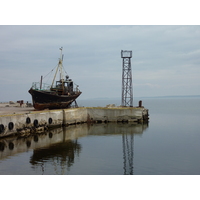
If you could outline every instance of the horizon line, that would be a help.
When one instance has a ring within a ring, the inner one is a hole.
[[[136,98],[171,98],[186,97],[200,97],[200,95],[167,95],[163,96],[144,96],[140,97],[142,96],[138,97],[139,96],[133,97],[133,99]],[[79,100],[104,100],[108,99],[106,100],[113,99],[120,99],[121,101],[121,97],[95,97],[97,98],[93,98],[81,99]]]

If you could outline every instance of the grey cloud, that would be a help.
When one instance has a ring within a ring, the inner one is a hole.
[[[64,61],[64,65],[67,72],[80,87],[83,92],[82,98],[111,97],[120,97],[121,93],[121,84],[122,62],[120,55],[121,50],[133,50],[132,68],[134,87],[134,96],[141,96],[179,95],[194,94],[199,94],[200,81],[198,77],[200,70],[199,66],[200,62],[200,26],[0,26],[0,61],[1,75],[0,82],[3,95],[2,99],[18,99],[22,97],[26,99],[30,99],[29,95],[27,91],[34,81],[39,81],[41,75],[45,75],[56,66],[59,55],[59,47],[63,45]],[[18,86],[15,97],[11,93],[4,93],[3,88],[9,87],[5,83],[11,88],[13,79]],[[187,87],[183,87],[187,84]]]

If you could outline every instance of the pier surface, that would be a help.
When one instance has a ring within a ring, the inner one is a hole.
[[[29,112],[32,112],[36,110],[32,107],[20,107],[16,106],[10,107],[12,106],[6,107],[1,105],[3,104],[0,104],[0,116],[3,115],[17,114],[21,114]]]
[[[98,123],[119,122],[142,123],[148,122],[148,109],[141,107],[118,107],[114,106],[108,107],[85,107],[64,109],[50,110],[46,110],[38,111],[31,107],[22,107],[14,105],[6,105],[0,104],[0,137],[3,137],[15,134],[16,135],[25,135],[33,133],[42,132],[50,128],[55,127],[59,127],[67,125],[85,123]]]

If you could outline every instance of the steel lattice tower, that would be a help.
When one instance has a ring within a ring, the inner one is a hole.
[[[122,49],[121,54],[121,58],[123,59],[122,68],[122,102],[122,106],[126,106],[131,107],[133,106],[133,93],[132,78],[131,65],[132,51],[123,51]]]

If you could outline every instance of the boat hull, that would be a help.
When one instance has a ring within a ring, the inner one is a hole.
[[[49,109],[54,109],[69,108],[72,103],[76,100],[81,93],[82,92],[77,92],[76,94],[70,95],[57,95],[52,92],[48,92],[39,90],[35,90],[31,88],[29,91],[30,94],[32,95],[33,107],[38,110]]]

